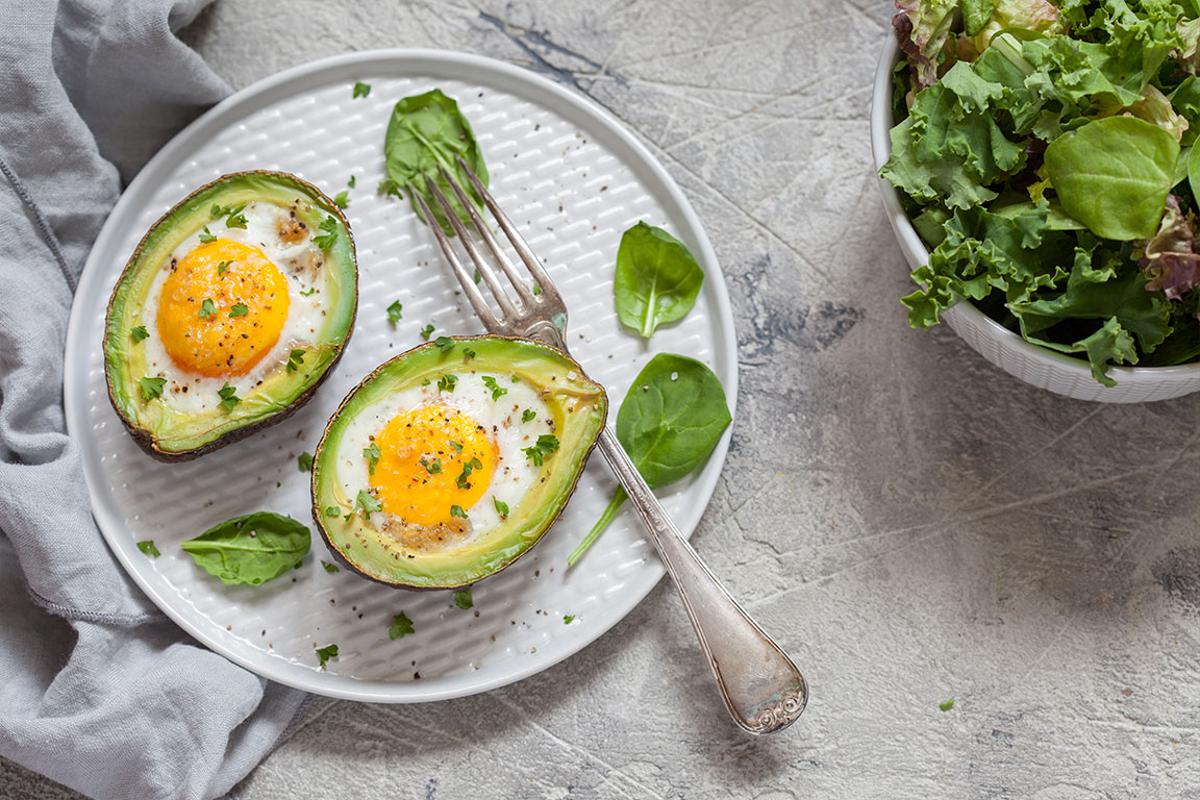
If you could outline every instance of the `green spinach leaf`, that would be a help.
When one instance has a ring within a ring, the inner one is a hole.
[[[702,467],[731,421],[724,391],[716,375],[702,362],[680,355],[661,353],[654,356],[636,377],[618,412],[616,429],[617,437],[650,487],[656,489],[679,480]],[[568,565],[574,565],[611,522],[627,499],[626,493],[619,487],[598,521],[568,558]]]
[[[290,517],[270,512],[257,512],[228,520],[213,527],[198,536],[182,543],[181,548],[191,555],[197,565],[227,585],[257,585],[273,579],[298,566],[308,552],[311,538],[309,528]]]
[[[419,193],[432,210],[437,221],[447,235],[453,235],[453,229],[438,203],[426,186],[426,178],[432,179],[449,199],[460,219],[467,223],[470,219],[438,169],[444,168],[468,193],[480,208],[483,200],[476,195],[465,173],[455,159],[460,156],[486,187],[488,180],[487,168],[469,122],[459,110],[456,100],[435,89],[423,94],[403,98],[394,107],[386,133],[384,149],[388,176],[396,188]],[[415,200],[412,207],[420,214]]]
[[[644,338],[650,338],[659,325],[679,320],[692,308],[703,283],[704,272],[686,246],[663,229],[640,222],[624,232],[618,251],[614,283],[614,292],[617,312],[622,324],[638,332]]]
[[[1055,139],[1046,149],[1045,169],[1064,211],[1103,238],[1124,241],[1148,238],[1155,234],[1164,210],[1166,197],[1172,186],[1175,165],[1179,154],[1179,145],[1172,134],[1162,128],[1137,118],[1117,116],[1092,121]]]

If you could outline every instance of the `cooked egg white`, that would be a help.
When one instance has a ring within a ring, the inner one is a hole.
[[[144,343],[148,374],[168,379],[162,399],[171,407],[193,414],[216,408],[221,403],[220,390],[227,385],[235,388],[237,396],[244,399],[269,374],[286,367],[291,350],[315,343],[326,312],[324,254],[313,241],[313,232],[296,219],[289,209],[265,202],[251,202],[240,212],[246,227],[229,227],[225,215],[178,245],[152,282],[140,321],[149,335]]]
[[[502,519],[496,500],[513,512],[538,479],[540,468],[532,464],[522,449],[532,446],[540,435],[554,432],[553,418],[535,388],[508,375],[490,375],[460,369],[452,392],[434,382],[397,392],[361,411],[346,429],[338,454],[337,473],[346,497],[355,499],[360,491],[368,491],[382,503],[382,511],[371,514],[371,525],[414,549],[437,550],[461,544],[498,526]],[[507,391],[494,399],[495,386]]]

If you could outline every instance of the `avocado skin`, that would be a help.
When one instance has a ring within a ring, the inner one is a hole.
[[[113,384],[114,377],[105,360],[105,385],[110,404],[135,443],[150,456],[164,463],[186,462],[248,437],[262,430],[285,420],[305,405],[339,363],[350,340],[356,323],[358,300],[358,275],[356,247],[351,227],[342,210],[325,193],[312,183],[290,173],[272,170],[246,170],[223,175],[195,189],[169,209],[150,226],[131,255],[116,282],[106,307],[104,331],[106,336],[118,291],[136,266],[151,235],[183,206],[197,196],[219,185],[244,177],[266,177],[296,184],[314,197],[326,201],[324,211],[335,215],[343,227],[348,238],[353,266],[352,294],[354,299],[345,337],[331,362],[315,382],[284,409],[267,418],[233,430],[199,447],[184,451],[164,451],[158,448],[154,433],[137,425],[127,417],[115,398]]]
[[[368,573],[347,558],[335,544],[326,528],[318,492],[319,471],[315,463],[310,480],[313,519],[327,549],[339,564],[363,578],[388,587],[420,592],[454,590],[466,588],[502,572],[522,558],[557,524],[577,488],[587,463],[598,443],[600,433],[608,423],[604,422],[582,452],[579,466],[555,514],[543,528],[535,541],[502,566],[483,576],[459,583],[450,583],[428,586],[421,586],[388,581]],[[448,337],[459,343],[500,340],[530,344],[552,350],[572,365],[579,376],[598,386],[602,418],[607,418],[608,400],[607,393],[603,386],[591,380],[581,366],[570,354],[539,341],[520,337],[485,334],[485,335]],[[320,453],[332,426],[339,418],[358,390],[374,379],[392,363],[418,352],[437,347],[433,341],[416,346],[386,361],[362,379],[346,396],[331,416],[315,449],[315,453]]]

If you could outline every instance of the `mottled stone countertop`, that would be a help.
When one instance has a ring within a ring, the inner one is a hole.
[[[689,195],[719,255],[737,317],[741,387],[730,459],[695,542],[708,561],[805,668],[813,694],[806,714],[790,732],[773,738],[747,739],[726,722],[675,592],[664,582],[625,621],[591,647],[541,675],[484,696],[417,706],[373,706],[316,699],[301,727],[236,790],[235,798],[717,798],[1038,798],[1042,800],[1195,797],[1200,788],[1200,397],[1136,407],[1084,404],[1032,389],[985,363],[947,330],[910,332],[897,297],[907,291],[907,271],[884,216],[870,162],[868,114],[872,76],[891,13],[884,0],[557,0],[553,2],[335,2],[241,3],[224,0],[203,14],[185,36],[235,87],[322,55],[383,46],[463,49],[525,65],[594,99],[637,133]],[[0,798],[57,798],[75,796],[17,767],[0,763]]]

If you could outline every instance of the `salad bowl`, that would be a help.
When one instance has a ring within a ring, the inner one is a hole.
[[[1135,403],[1172,399],[1200,390],[1200,363],[1158,367],[1111,367],[1107,373],[1117,384],[1108,388],[1094,379],[1087,361],[1032,344],[991,318],[969,301],[961,301],[940,316],[968,345],[988,361],[1021,380],[1039,388],[1080,400],[1115,403]],[[889,36],[876,72],[872,95],[871,138],[875,171],[881,170],[891,152],[889,132],[893,126],[892,99],[892,75],[901,52],[894,31]],[[884,179],[878,178],[885,212],[911,270],[927,263],[929,252],[902,207],[897,190]]]

